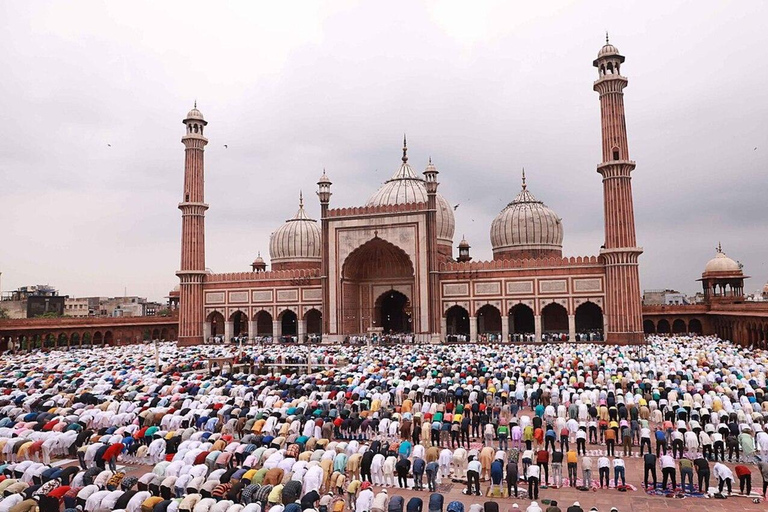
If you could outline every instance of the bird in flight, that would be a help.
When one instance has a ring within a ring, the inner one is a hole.
[[[110,147],[111,147],[111,144],[108,143],[107,146]]]
[[[457,205],[454,205],[453,209],[455,210],[453,211],[457,210],[457,209],[460,205],[461,204],[456,204]]]
[[[224,147],[226,150],[228,147],[228,145],[225,144]]]

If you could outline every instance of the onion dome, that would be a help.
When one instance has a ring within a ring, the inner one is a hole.
[[[726,255],[722,250],[720,243],[716,249],[716,256],[707,263],[705,267],[704,274],[716,273],[719,274],[742,274],[742,269],[740,264]]]
[[[367,201],[366,206],[376,206],[426,202],[428,198],[424,180],[419,178],[408,163],[407,148],[404,141],[402,163],[389,180],[374,194]],[[453,209],[445,198],[439,192],[436,196],[437,207],[436,222],[438,243],[444,243],[452,246],[455,229],[455,219],[453,213]],[[436,166],[430,162],[431,170]]]
[[[271,235],[270,242],[270,257],[273,269],[279,270],[283,268],[299,268],[298,263],[306,263],[319,264],[321,260],[321,232],[317,221],[308,217],[304,209],[303,196],[300,196],[299,209],[293,218],[288,220]]]
[[[534,197],[527,189],[523,170],[522,190],[515,199],[504,208],[492,222],[490,235],[495,259],[530,258],[561,256],[562,250],[563,230],[561,220],[556,213]]]

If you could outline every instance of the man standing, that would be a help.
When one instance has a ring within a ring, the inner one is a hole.
[[[592,465],[593,463],[591,457],[585,455],[582,459],[582,464],[583,484],[587,489],[591,489],[591,477]]]
[[[480,495],[480,480],[481,464],[474,456],[470,456],[468,464],[467,475],[467,488],[463,494],[470,495],[474,494],[478,496]]]
[[[600,486],[601,488],[605,487],[609,487],[610,473],[610,460],[606,456],[601,456],[598,460],[598,466]]]
[[[751,492],[751,470],[747,466],[743,465],[738,465],[733,469],[736,475],[739,479],[740,493],[744,495],[749,495]]]
[[[647,454],[643,455],[644,463],[644,486],[647,490],[648,486],[648,480],[649,474],[653,477],[653,488],[655,489],[657,485],[657,474],[656,469],[657,457],[649,450]]]
[[[729,496],[732,492],[732,485],[734,477],[732,472],[727,466],[720,462],[719,462],[714,465],[712,470],[714,474],[718,479],[718,492],[722,494],[725,485],[727,486]]]
[[[512,489],[514,486],[514,496],[518,498],[518,483],[519,477],[518,468],[518,464],[516,460],[511,460],[507,463],[506,470],[506,480],[508,492],[508,496],[512,496]]]
[[[528,495],[529,499],[536,500],[538,499],[539,484],[540,472],[540,467],[535,464],[531,464],[528,468],[527,474],[528,486]]]
[[[567,454],[567,466],[569,485],[571,487],[576,487],[577,475],[578,456],[576,451],[570,450]]]
[[[708,461],[702,456],[694,460],[694,465],[696,469],[698,480],[698,489],[700,493],[708,492],[710,483],[710,470]]]
[[[614,484],[617,489],[619,488],[619,478],[621,478],[621,484],[624,488],[626,486],[625,473],[625,467],[624,460],[619,456],[615,456],[613,460],[614,476]]]
[[[688,457],[684,457],[680,459],[679,463],[681,482],[681,489],[685,492],[685,485],[687,479],[689,483],[689,492],[693,494],[693,463]]]
[[[667,483],[668,479],[671,479],[672,491],[674,491],[676,487],[676,468],[674,458],[670,455],[665,453],[665,454],[661,456],[660,461],[662,472],[662,489],[666,490]]]

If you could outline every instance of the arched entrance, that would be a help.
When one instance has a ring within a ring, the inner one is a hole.
[[[67,336],[65,333],[60,333],[58,338],[57,345],[59,347],[65,347],[68,345],[68,341]]]
[[[531,336],[535,333],[535,323],[533,310],[528,306],[524,304],[517,304],[509,311],[509,325],[512,341],[529,341]]]
[[[656,327],[653,321],[649,319],[645,319],[643,323],[644,330],[645,334],[655,334],[656,332]]]
[[[297,335],[297,317],[296,313],[290,310],[286,310],[280,315],[279,319],[281,323],[281,330],[282,336],[289,336],[293,337]]]
[[[96,345],[101,345],[103,342],[103,336],[101,332],[97,330],[94,334],[93,339],[93,344]]]
[[[421,327],[413,324],[413,320],[419,318],[418,301],[403,300],[414,288],[414,265],[404,250],[375,235],[373,238],[352,251],[344,261],[342,268],[342,279],[341,296],[338,300],[337,318],[340,334],[357,334],[366,332],[372,328],[382,328],[384,332],[411,332]],[[400,290],[401,296],[389,297],[389,292],[380,292],[383,286],[393,291]],[[410,307],[416,307],[417,311],[411,311]]]
[[[454,305],[446,311],[446,327],[447,341],[455,342],[456,341],[467,341],[470,331],[469,315],[466,309],[458,305]]]
[[[306,329],[307,335],[318,335],[322,333],[322,315],[319,310],[313,308],[309,310],[305,313]]]
[[[273,336],[273,320],[272,316],[269,312],[265,311],[259,311],[256,315],[256,335],[262,337],[268,337]]]
[[[71,347],[75,347],[80,345],[80,335],[76,332],[71,335],[69,343],[70,348]]]
[[[104,335],[104,343],[107,345],[112,345],[114,342],[113,334],[112,331],[106,331]]]
[[[219,336],[224,336],[225,326],[225,321],[222,313],[215,311],[208,315],[207,322],[211,323],[210,324],[210,336],[214,337]]]
[[[238,310],[233,313],[230,317],[230,321],[232,322],[232,335],[235,337],[248,336],[248,317],[243,312]]]
[[[703,333],[702,322],[698,319],[694,318],[689,321],[688,330],[688,332],[692,333],[699,334],[699,335]]]
[[[685,321],[681,319],[675,319],[672,325],[672,332],[676,334],[682,334],[686,332],[687,331],[687,327]]]
[[[160,339],[163,341],[167,341],[168,339],[168,329],[163,327],[160,333]]]
[[[477,332],[480,341],[487,341],[496,342],[500,341],[501,331],[501,313],[497,308],[489,304],[486,304],[477,311]]]
[[[662,319],[658,321],[657,332],[660,334],[669,334],[671,330],[670,326],[669,321],[665,319]]]
[[[376,301],[376,313],[377,325],[381,326],[384,333],[407,333],[412,332],[412,321],[410,313],[410,304],[406,295],[396,290],[391,290],[381,295]]]
[[[603,327],[603,316],[602,309],[595,303],[588,301],[578,306],[575,313],[575,322],[576,332],[602,331]]]
[[[542,309],[542,334],[545,340],[549,340],[557,336],[564,334],[568,332],[568,314],[566,308],[557,303],[550,303]]]

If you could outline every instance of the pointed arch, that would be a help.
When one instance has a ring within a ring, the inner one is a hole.
[[[470,332],[470,323],[468,310],[459,305],[453,305],[445,311],[446,325],[446,333],[448,337],[448,341],[458,341],[457,336],[469,336]]]

